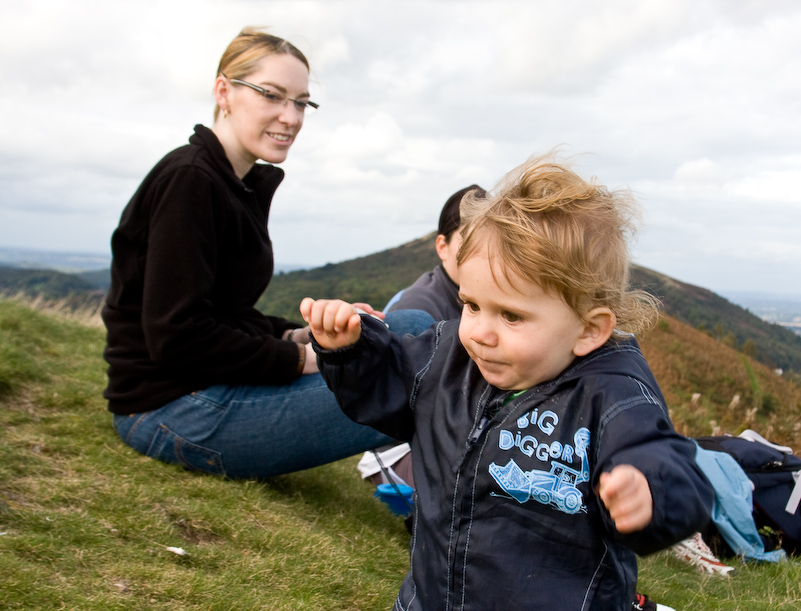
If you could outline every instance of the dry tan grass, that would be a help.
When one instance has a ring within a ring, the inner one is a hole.
[[[692,437],[722,434],[738,434],[747,428],[755,429],[773,442],[794,447],[797,453],[801,446],[801,387],[720,341],[669,316],[665,316],[661,325],[640,339],[643,351],[667,401],[674,424],[679,432]]]
[[[103,328],[104,324],[101,317],[101,312],[103,305],[102,300],[93,305],[84,301],[75,303],[68,298],[64,298],[56,300],[49,300],[39,296],[32,298],[21,292],[13,294],[0,292],[0,300],[7,300],[56,317],[78,323],[84,326],[95,328]]]

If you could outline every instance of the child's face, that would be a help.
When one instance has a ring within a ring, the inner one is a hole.
[[[556,377],[573,361],[578,340],[585,332],[585,325],[575,312],[559,297],[546,293],[540,286],[511,275],[512,284],[506,281],[500,268],[495,270],[497,279],[493,277],[489,262],[486,239],[483,245],[459,267],[460,297],[465,303],[459,329],[459,339],[485,379],[494,386],[504,390],[523,390]]]

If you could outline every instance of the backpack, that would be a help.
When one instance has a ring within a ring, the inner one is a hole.
[[[801,458],[793,454],[791,449],[773,444],[752,431],[746,431],[739,438],[729,435],[694,438],[700,447],[708,450],[727,453],[740,465],[753,486],[753,513],[754,521],[766,544],[766,549],[779,546],[789,553],[801,553],[801,511],[798,506],[801,499]]]

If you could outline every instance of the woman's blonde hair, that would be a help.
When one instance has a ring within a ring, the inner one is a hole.
[[[220,60],[216,76],[223,75],[230,79],[244,79],[258,68],[258,62],[267,56],[285,54],[293,56],[303,63],[309,71],[309,62],[302,52],[289,42],[281,38],[274,36],[256,28],[249,27],[243,29],[227,47]],[[214,119],[216,120],[220,109],[215,104]]]
[[[511,172],[483,199],[473,198],[469,192],[461,202],[462,235],[464,240],[458,255],[460,265],[477,251],[486,236],[496,250],[490,256],[499,263],[506,281],[512,283],[515,277],[538,284],[552,294],[558,295],[583,319],[591,309],[602,306],[609,307],[617,318],[616,331],[638,333],[652,327],[658,317],[658,301],[648,293],[629,289],[630,257],[627,242],[634,234],[639,208],[629,191],[611,191],[592,180],[588,182],[577,175],[567,163],[550,154],[531,159]]]

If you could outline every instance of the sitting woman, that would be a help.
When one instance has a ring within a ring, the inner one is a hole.
[[[284,161],[309,112],[318,106],[308,98],[309,64],[303,54],[286,40],[247,28],[231,42],[221,59],[214,84],[215,109],[213,127],[196,126],[188,144],[167,154],[149,173],[125,209],[112,238],[112,282],[102,314],[107,330],[108,385],[104,393],[116,430],[124,442],[145,455],[196,470],[239,478],[263,478],[324,464],[391,442],[390,438],[345,417],[319,373],[307,330],[282,318],[264,315],[253,307],[272,278],[274,259],[267,223],[272,198],[285,173],[273,164]],[[404,326],[402,317],[390,316],[387,321],[399,332],[420,330]]]

